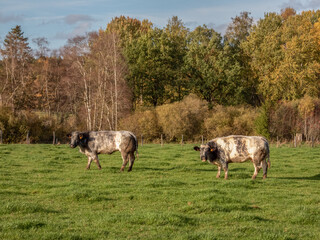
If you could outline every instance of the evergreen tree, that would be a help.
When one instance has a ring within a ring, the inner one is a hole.
[[[24,108],[28,105],[30,96],[27,90],[30,85],[30,75],[28,69],[31,59],[32,61],[31,49],[28,42],[28,38],[24,37],[21,28],[22,27],[18,25],[14,28],[7,34],[3,44],[4,46],[1,53],[5,67],[6,74],[6,78],[2,79],[2,92],[6,92],[7,96],[5,100],[5,105],[10,103],[14,113],[16,108]]]

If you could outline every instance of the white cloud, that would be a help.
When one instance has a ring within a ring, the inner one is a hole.
[[[311,9],[315,9],[320,8],[320,1],[318,0],[308,0],[304,1],[300,0],[289,0],[281,5],[282,10],[283,9],[287,7],[289,7],[293,8],[298,11],[306,10]]]
[[[74,24],[78,23],[79,22],[90,22],[95,21],[92,17],[88,15],[76,14],[69,14],[71,15],[67,15],[64,19],[64,22],[71,25]]]
[[[61,31],[56,34],[54,38],[57,39],[62,39],[64,40],[72,38],[77,36],[81,36],[87,34],[85,33],[89,32],[92,26],[92,24],[88,22],[80,22],[82,23],[78,23],[71,31],[67,32],[66,31],[62,32]]]
[[[1,13],[0,14],[0,23],[5,23],[12,22],[23,21],[23,17],[20,15],[5,15]]]

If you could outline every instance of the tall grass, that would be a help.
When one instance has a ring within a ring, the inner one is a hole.
[[[251,163],[230,164],[229,180],[216,179],[216,167],[200,161],[198,153],[192,149],[193,145],[163,145],[145,145],[139,149],[139,160],[136,161],[132,172],[119,172],[122,162],[119,152],[112,155],[100,155],[102,170],[93,165],[90,171],[85,170],[87,157],[65,145],[56,146],[48,145],[0,145],[0,239],[320,239],[320,148],[303,147],[299,148],[271,148],[271,167],[266,180],[262,180],[262,172],[254,182],[251,178],[254,169]]]

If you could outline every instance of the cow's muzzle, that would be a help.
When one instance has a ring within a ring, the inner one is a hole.
[[[75,148],[77,146],[73,144],[70,144],[71,149],[72,148]]]
[[[206,161],[205,157],[202,157],[201,160],[202,162],[206,162]]]

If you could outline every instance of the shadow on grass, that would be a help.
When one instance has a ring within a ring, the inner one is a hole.
[[[318,180],[319,182],[320,178],[320,174],[318,174],[313,176],[307,177],[280,177],[277,179],[281,179],[294,180],[315,180],[317,181]]]

